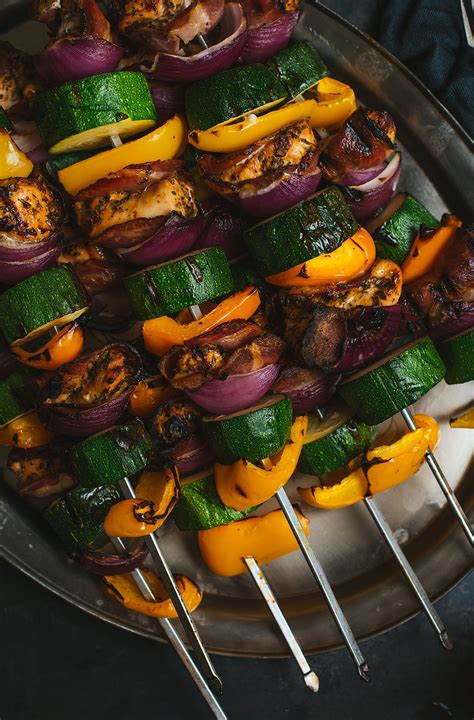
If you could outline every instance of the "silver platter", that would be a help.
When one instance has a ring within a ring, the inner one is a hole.
[[[414,193],[437,217],[447,210],[457,213],[466,221],[471,221],[474,204],[474,168],[469,137],[432,94],[382,47],[330,11],[317,4],[305,4],[298,34],[312,41],[336,77],[353,85],[361,102],[390,111],[396,122],[404,160],[399,188]],[[312,541],[358,640],[386,631],[414,615],[419,608],[363,505],[327,513],[305,507],[312,524]],[[230,580],[209,574],[200,559],[193,535],[179,533],[170,522],[162,533],[162,547],[174,571],[191,575],[205,591],[205,599],[194,617],[207,647],[217,653],[246,656],[285,656],[286,648],[247,575]],[[11,563],[59,596],[99,618],[152,639],[162,640],[152,619],[125,610],[105,594],[99,581],[69,562],[46,526],[2,484],[0,488],[0,550]],[[410,481],[379,496],[380,505],[431,598],[437,598],[449,590],[472,566],[472,554],[467,541],[446,507],[444,497],[426,467]],[[310,654],[340,647],[342,640],[303,560],[296,553],[274,562],[264,569],[301,646]],[[414,409],[434,415],[441,424],[442,438],[437,456],[466,511],[474,516],[474,473],[472,431],[449,429],[448,419],[473,403],[474,384],[448,387],[441,382]],[[33,38],[31,22],[16,26],[7,36],[20,47],[38,49],[38,25]],[[310,478],[301,476],[290,481],[288,488],[291,498],[297,499],[296,486],[310,483]],[[270,502],[264,511],[274,508]]]

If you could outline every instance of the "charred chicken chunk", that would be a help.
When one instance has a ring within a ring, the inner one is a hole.
[[[243,0],[242,4],[250,29],[258,26],[269,23],[277,19],[286,13],[292,13],[298,11],[300,4],[300,0]]]
[[[74,241],[65,245],[58,260],[59,264],[67,264],[73,267],[75,272],[90,295],[94,295],[115,284],[124,276],[124,270],[121,261],[102,248],[84,243],[80,241]]]
[[[95,0],[32,0],[31,13],[34,19],[47,25],[51,33],[58,39],[66,37],[71,38],[91,37],[111,41],[110,25],[108,21]]]
[[[25,450],[15,449],[8,454],[7,467],[14,473],[17,483],[18,492],[22,495],[40,498],[46,497],[70,490],[76,483],[64,462],[66,447],[62,444],[56,442],[52,445]]]
[[[24,101],[28,102],[41,88],[41,84],[34,69],[33,60],[31,56],[13,47],[9,42],[4,41],[0,43],[0,106],[6,111],[16,112]]]

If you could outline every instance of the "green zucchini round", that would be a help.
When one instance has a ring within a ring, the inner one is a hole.
[[[111,135],[125,137],[143,132],[156,124],[157,118],[156,111],[146,78],[141,72],[121,71],[91,76],[53,88],[37,96],[32,105],[33,114],[37,122],[45,145],[52,154],[102,147],[109,144]]]
[[[263,109],[270,104],[274,104],[286,98],[287,92],[284,86],[275,74],[265,64],[255,64],[238,66],[191,84],[185,91],[185,110],[190,130],[206,130],[231,120],[236,120],[244,115]]]
[[[106,484],[117,484],[126,477],[133,476],[142,470],[147,465],[152,449],[151,440],[141,420],[136,418],[121,425],[112,427],[86,439],[69,450],[69,457],[75,477],[84,487],[95,487]]]
[[[185,308],[208,301],[229,293],[234,289],[233,278],[224,251],[219,246],[195,252],[170,262],[147,268],[126,278],[125,283],[135,313],[139,319],[145,320],[176,313]]]
[[[89,546],[104,533],[103,522],[111,506],[121,500],[120,490],[115,485],[102,485],[95,488],[88,488],[78,487],[52,503],[44,513],[44,517],[61,540],[67,551],[71,553],[77,553]]]
[[[44,271],[28,278],[10,288],[0,295],[0,327],[10,345],[17,344],[40,334],[54,324],[65,324],[84,312],[89,303],[87,295],[76,274],[68,266],[59,266]]]
[[[34,408],[36,392],[32,380],[30,372],[25,368],[20,368],[12,373],[6,378],[0,381],[0,427],[6,425],[14,420],[30,411]]]
[[[285,87],[289,97],[295,98],[305,92],[323,78],[329,75],[329,70],[319,55],[308,41],[293,41],[285,48],[276,54],[267,64],[271,71],[275,74]]]
[[[321,191],[309,200],[250,228],[244,235],[245,242],[255,264],[255,269],[265,277],[287,270],[322,254],[332,252],[357,231],[358,225],[349,208],[340,190],[333,185]]]
[[[370,425],[375,425],[384,421],[418,400],[443,379],[445,372],[445,366],[430,338],[426,337],[420,340],[398,349],[372,365],[350,376],[338,385],[338,392],[353,409],[361,420]]]
[[[203,420],[203,428],[212,449],[218,461],[224,464],[231,464],[240,459],[245,459],[251,462],[256,463],[279,452],[288,441],[290,437],[292,421],[292,403],[285,395],[272,395],[264,398],[256,405],[252,407],[227,416],[205,416]]]
[[[179,501],[174,510],[172,516],[177,527],[182,531],[193,531],[206,530],[245,518],[254,508],[241,512],[222,504],[216,492],[212,468],[181,480]]]
[[[467,382],[474,379],[474,329],[469,329],[439,344],[437,348],[446,366],[446,373],[445,380],[447,384],[457,384]]]

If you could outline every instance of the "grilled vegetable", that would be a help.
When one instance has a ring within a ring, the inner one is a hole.
[[[150,419],[157,407],[168,400],[173,399],[178,393],[172,388],[160,377],[155,378],[148,378],[139,382],[134,389],[130,397],[129,409],[131,413],[142,419]]]
[[[445,215],[442,219],[439,229],[431,228],[421,228],[402,267],[403,279],[404,284],[408,284],[418,279],[424,275],[432,271],[440,260],[447,247],[452,240],[458,228],[461,227],[461,223],[455,216],[449,215]]]
[[[187,400],[177,398],[158,405],[152,419],[151,426],[151,436],[155,447],[160,453],[173,447],[193,434],[199,432],[202,426],[202,412],[191,402]]]
[[[0,106],[0,129],[5,130],[9,133],[13,131],[14,127],[12,123],[4,109]]]
[[[474,379],[474,330],[470,329],[439,344],[437,348],[446,366],[446,372],[445,381],[449,384],[455,384],[467,382]]]
[[[105,249],[78,241],[73,241],[64,245],[57,263],[72,266],[81,283],[91,296],[117,284],[124,274],[124,268],[120,260]]]
[[[307,41],[293,41],[287,47],[276,54],[268,61],[268,66],[276,75],[285,87],[289,97],[295,98],[309,89],[330,73],[328,69],[319,55]]]
[[[9,423],[31,411],[34,407],[35,389],[33,378],[27,370],[20,368],[9,375],[0,381],[0,427],[3,427]]]
[[[0,427],[0,445],[5,445],[17,448],[27,449],[39,447],[45,445],[53,440],[54,436],[40,421],[36,412],[33,410],[16,418],[3,427]],[[0,395],[2,394],[0,387]]]
[[[130,574],[118,575],[106,575],[104,579],[107,591],[112,597],[127,608],[151,617],[160,618],[177,618],[177,613],[172,602],[167,594],[163,583],[153,572],[146,568],[142,572],[155,597],[155,602],[144,599],[133,578]],[[199,605],[202,599],[202,593],[198,586],[188,578],[182,575],[176,575],[174,579],[189,612],[193,612]]]
[[[450,427],[455,428],[467,428],[469,429],[474,428],[474,407],[471,407],[468,411],[459,416],[450,419],[449,421]]]
[[[82,351],[84,342],[84,335],[82,329],[77,323],[73,322],[64,326],[55,333],[52,338],[46,340],[41,336],[28,343],[24,346],[16,345],[12,347],[12,351],[21,363],[37,369],[53,371],[65,364],[71,362],[77,358]]]
[[[70,490],[77,484],[65,463],[65,445],[58,442],[41,447],[27,446],[18,447],[10,451],[7,461],[8,468],[14,473],[17,484],[17,491],[23,496],[39,498],[47,498]]]
[[[356,468],[340,481],[333,485],[313,486],[305,488],[299,487],[298,492],[303,501],[312,506],[321,509],[327,510],[338,509],[350,506],[358,502],[364,498],[368,491],[368,483],[367,478],[362,468]]]
[[[29,159],[18,147],[11,138],[8,131],[1,126],[2,119],[0,116],[0,180],[19,177],[26,178],[31,172],[33,168],[33,164]]]

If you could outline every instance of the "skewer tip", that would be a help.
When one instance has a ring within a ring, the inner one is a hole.
[[[307,687],[315,693],[319,692],[319,679],[315,672],[311,671],[311,672],[305,675],[304,677]]]
[[[208,677],[208,681],[209,685],[214,693],[219,696],[222,695],[223,691],[223,685],[221,679],[216,675],[211,675],[209,676]]]
[[[370,681],[370,677],[369,668],[366,662],[362,662],[358,667],[358,672],[360,676],[365,682],[369,682]]]
[[[450,636],[446,630],[443,630],[443,631],[439,633],[440,642],[445,649],[451,651],[453,648],[453,644],[452,640]]]

